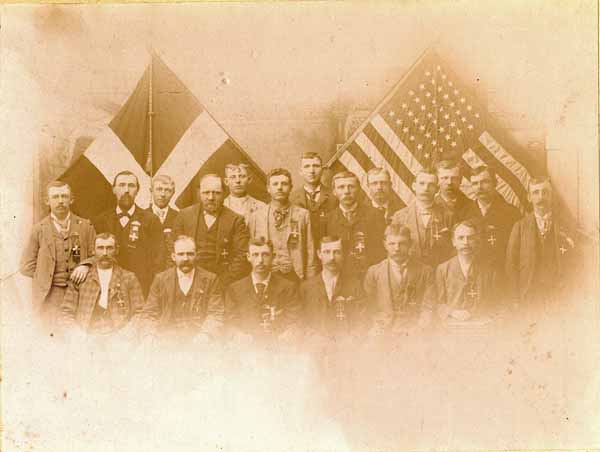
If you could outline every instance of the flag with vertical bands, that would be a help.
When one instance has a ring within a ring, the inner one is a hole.
[[[384,167],[390,172],[393,192],[401,204],[408,205],[414,197],[412,184],[418,171],[425,167],[430,167],[443,158],[461,158],[466,166],[472,168],[483,164],[494,167],[497,171],[498,191],[508,202],[523,210],[527,203],[527,191],[531,166],[538,166],[505,135],[493,123],[492,119],[465,84],[460,81],[452,71],[433,50],[428,50],[413,66],[404,77],[392,90],[369,117],[353,134],[327,164],[333,169],[346,169],[358,175],[363,189],[366,190],[366,174],[372,167]],[[468,184],[463,184],[462,189],[469,196]]]
[[[75,196],[73,210],[84,217],[91,218],[113,205],[112,182],[117,173],[124,170],[132,171],[141,182],[136,202],[142,208],[148,207],[151,201],[149,189],[152,176],[160,174],[169,175],[175,182],[175,193],[171,201],[172,207],[183,208],[195,202],[194,190],[200,177],[208,173],[222,174],[226,163],[247,163],[253,170],[253,182],[249,189],[251,194],[260,199],[265,199],[265,174],[216,121],[189,90],[157,55],[153,53],[151,61],[132,93],[116,115],[93,140],[82,155],[58,178],[70,184]]]

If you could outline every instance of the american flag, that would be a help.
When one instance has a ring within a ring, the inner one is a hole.
[[[366,173],[373,167],[385,167],[391,174],[393,192],[404,205],[408,205],[414,197],[412,186],[416,173],[423,167],[431,167],[438,161],[445,158],[462,158],[464,164],[471,168],[483,164],[494,167],[498,174],[498,192],[510,203],[523,210],[527,203],[527,188],[530,175],[528,168],[501,144],[497,129],[491,127],[490,115],[484,110],[475,97],[441,60],[435,51],[428,50],[386,97],[369,117],[353,134],[328,163],[329,167],[341,166],[357,175],[361,181],[362,187],[366,192]],[[468,184],[463,180],[462,190],[470,196]]]

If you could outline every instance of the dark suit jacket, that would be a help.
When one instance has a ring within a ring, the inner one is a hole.
[[[249,234],[243,217],[235,213],[226,207],[222,207],[216,219],[217,232],[216,256],[214,261],[206,261],[198,260],[197,264],[208,271],[216,274],[220,277],[222,284],[226,286],[248,274],[250,268],[246,258]],[[186,235],[191,237],[200,242],[204,237],[197,236],[199,221],[203,221],[201,204],[196,204],[180,211],[174,225],[174,236]],[[222,254],[224,249],[228,253],[225,258]]]
[[[392,222],[396,224],[406,225],[410,229],[413,244],[411,250],[411,255],[415,257],[431,267],[435,267],[440,263],[445,261],[455,254],[454,248],[451,243],[451,215],[440,206],[434,203],[432,210],[431,227],[437,229],[439,234],[439,238],[431,243],[431,249],[427,249],[425,243],[421,242],[419,234],[419,228],[421,224],[421,220],[418,216],[416,202],[414,201],[406,207],[398,211],[394,216]]]
[[[377,325],[385,330],[393,330],[397,327],[403,327],[408,321],[412,323],[418,321],[422,310],[432,310],[435,305],[435,286],[433,269],[411,257],[407,263],[406,280],[404,284],[405,291],[399,301],[405,304],[403,309],[406,313],[406,317],[396,319],[389,270],[389,262],[387,258],[368,269],[364,282],[364,288],[368,298],[368,305],[373,325]]]
[[[299,290],[302,307],[302,324],[307,335],[315,334],[323,336],[333,336],[339,333],[350,333],[359,334],[363,333],[367,323],[364,294],[359,280],[348,276],[340,275],[333,293],[332,302],[328,299],[321,273],[320,273],[301,283]],[[339,313],[336,309],[336,303],[343,303],[343,309],[344,319],[338,318]],[[343,297],[345,301],[339,297]]]
[[[399,201],[396,200],[396,198],[393,198],[389,201],[387,210],[377,208],[373,205],[371,200],[369,201],[374,208],[380,210],[384,215],[385,220],[387,225],[391,224],[394,214],[402,208],[402,206]]]
[[[439,193],[435,196],[434,201],[435,204],[443,208],[449,215],[451,225],[455,224],[466,219],[467,219],[468,211],[477,207],[476,203],[459,191],[457,195],[457,199],[456,203],[452,208]]]
[[[160,270],[165,269],[172,265],[171,253],[173,252],[174,230],[175,222],[179,214],[179,212],[169,207],[167,213],[164,223],[160,223],[163,231],[163,248],[162,252],[163,258],[163,263]],[[153,212],[151,206],[145,210],[154,215],[158,220],[158,216]]]
[[[312,230],[315,248],[319,248],[320,239],[327,234],[327,213],[336,208],[338,204],[338,201],[329,188],[321,184],[321,189],[319,199],[315,205],[308,202],[304,187],[300,187],[292,191],[290,198],[291,203],[304,208],[310,212]]]
[[[510,293],[514,301],[527,302],[535,288],[533,286],[533,280],[538,260],[538,249],[536,245],[538,232],[535,218],[533,213],[529,213],[514,224],[507,246],[506,261],[506,272]],[[579,251],[575,239],[575,235],[570,232],[568,227],[554,214],[552,230],[556,245],[554,252],[557,257],[557,275],[559,275],[555,282],[554,291],[564,290],[572,275],[575,275],[580,267]]]
[[[348,275],[356,275],[361,278],[369,267],[377,262],[381,261],[385,256],[385,251],[383,245],[383,236],[386,226],[384,215],[378,210],[369,205],[359,203],[357,213],[352,223],[348,222],[339,206],[328,214],[327,233],[329,235],[339,236],[342,239],[345,255],[343,272]],[[356,254],[355,249],[357,232],[364,234],[365,242],[365,249],[361,258]]]
[[[146,332],[158,334],[163,332],[176,333],[179,325],[174,322],[173,316],[178,285],[176,267],[172,267],[156,275],[153,282],[141,315],[141,321]],[[224,304],[222,289],[216,275],[196,266],[193,284],[190,290],[195,313],[194,318],[190,320],[196,334],[201,333],[216,335],[223,324]]]
[[[477,203],[473,203],[465,212],[466,219],[474,219],[480,224],[481,230],[481,244],[480,255],[483,260],[489,261],[490,265],[498,272],[499,278],[503,279],[505,263],[506,248],[511,231],[515,222],[519,220],[521,216],[519,210],[515,207],[509,204],[498,194],[493,201],[486,215],[482,215]]]
[[[225,326],[231,332],[239,331],[258,337],[265,336],[262,324],[263,306],[267,305],[274,306],[278,313],[272,327],[273,335],[278,336],[284,333],[297,332],[300,309],[297,285],[273,272],[263,300],[259,300],[253,286],[251,274],[233,283],[226,289],[225,302]]]
[[[108,232],[116,235],[119,247],[117,258],[119,266],[134,273],[139,281],[145,296],[147,294],[154,275],[159,271],[164,262],[163,251],[163,235],[160,222],[155,215],[137,206],[134,213],[126,227],[122,228],[114,208],[104,212],[93,221],[97,234]],[[134,221],[140,222],[139,238],[134,242],[129,241],[129,232]]]

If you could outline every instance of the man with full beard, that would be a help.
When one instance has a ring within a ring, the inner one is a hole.
[[[121,267],[134,273],[141,285],[145,297],[148,293],[153,277],[162,266],[163,242],[163,233],[160,221],[152,212],[142,209],[134,203],[139,190],[139,183],[137,177],[131,171],[122,171],[115,176],[113,183],[113,190],[117,203],[116,208],[110,209],[104,212],[93,221],[97,233],[109,232],[115,236],[119,250],[117,261]]]

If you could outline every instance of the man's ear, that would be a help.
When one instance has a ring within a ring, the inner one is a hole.
[[[320,260],[322,260],[322,254],[320,249],[317,249],[316,252],[319,259]]]
[[[46,206],[50,206],[49,199],[46,195],[44,198],[44,203]]]
[[[250,261],[250,254],[248,253],[246,253],[246,257],[248,261],[249,263]]]

